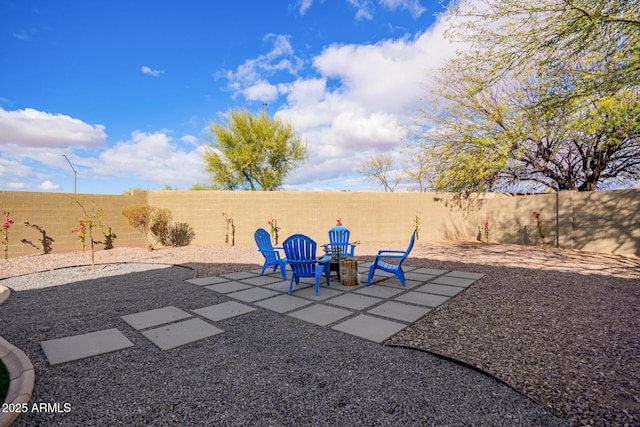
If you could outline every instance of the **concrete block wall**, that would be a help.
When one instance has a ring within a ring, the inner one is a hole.
[[[77,220],[83,215],[80,208],[71,202],[81,197],[88,208],[94,204],[104,210],[103,225],[111,227],[116,236],[114,246],[144,246],[143,240],[139,232],[128,225],[120,213],[124,206],[141,203],[171,209],[174,222],[187,222],[196,232],[195,245],[225,245],[227,230],[226,213],[235,227],[235,245],[254,244],[253,234],[257,228],[271,229],[267,222],[275,218],[279,227],[279,243],[293,233],[305,233],[320,244],[328,242],[327,232],[339,218],[351,231],[353,241],[372,242],[407,242],[418,218],[420,241],[467,240],[485,239],[483,228],[487,216],[490,224],[489,242],[547,246],[640,256],[640,190],[616,190],[584,193],[566,192],[533,195],[479,194],[464,198],[448,193],[313,192],[157,191],[137,191],[130,195],[81,195],[54,193],[0,192],[0,210],[10,212],[15,223],[10,230],[9,256],[41,253],[42,232],[24,222],[37,226],[52,239],[52,252],[67,252],[81,249],[77,236],[70,231],[78,226]],[[540,212],[545,238],[541,242],[533,211]],[[229,229],[229,245],[233,238]]]

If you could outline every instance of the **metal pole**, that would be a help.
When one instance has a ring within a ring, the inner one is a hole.
[[[69,164],[74,174],[74,195],[76,192],[76,188],[77,174],[75,169],[66,155],[63,154],[63,155]]]

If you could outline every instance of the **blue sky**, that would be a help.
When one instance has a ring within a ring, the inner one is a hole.
[[[202,147],[213,140],[207,124],[222,120],[229,109],[248,109],[258,113],[266,102],[268,112],[291,122],[310,150],[310,159],[287,178],[284,189],[294,191],[382,190],[364,180],[356,171],[362,159],[376,152],[391,152],[400,157],[400,148],[408,142],[406,127],[412,124],[432,72],[453,55],[454,48],[444,39],[442,19],[433,15],[442,11],[438,0],[387,0],[195,1],[64,1],[0,0],[0,190],[74,192],[74,177],[65,155],[77,171],[77,192],[119,194],[129,188],[161,189],[166,185],[183,189],[209,181],[202,158]]]

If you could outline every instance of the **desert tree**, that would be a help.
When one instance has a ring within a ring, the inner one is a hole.
[[[381,184],[386,192],[393,192],[401,182],[404,175],[402,170],[398,168],[394,168],[394,157],[389,153],[374,153],[361,161],[358,171],[360,173],[369,181],[375,184]]]
[[[225,123],[211,123],[210,127],[216,141],[205,148],[204,158],[206,163],[206,171],[212,173],[212,187],[225,190],[276,190],[280,188],[288,174],[307,158],[307,148],[296,134],[291,124],[283,121],[276,117],[269,117],[265,111],[256,115],[247,110],[231,110]]]

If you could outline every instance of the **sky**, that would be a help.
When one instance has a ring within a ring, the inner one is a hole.
[[[186,189],[211,182],[202,155],[204,147],[216,141],[208,126],[213,122],[223,123],[230,109],[247,109],[256,113],[263,110],[291,123],[309,150],[309,159],[287,177],[282,188],[289,191],[383,191],[382,187],[369,182],[357,171],[363,159],[375,153],[391,153],[399,158],[402,147],[411,142],[407,129],[413,124],[434,71],[454,55],[454,48],[445,38],[440,0],[238,0],[221,2],[204,0],[104,1],[69,0],[62,2],[26,0],[0,0],[0,190],[120,194],[129,189]]]

